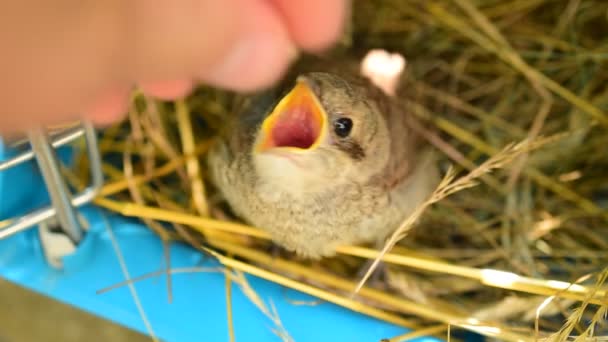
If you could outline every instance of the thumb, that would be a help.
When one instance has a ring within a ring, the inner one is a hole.
[[[133,79],[140,82],[144,88],[158,88],[158,84],[166,83],[175,84],[176,80],[187,79],[239,91],[247,91],[269,85],[278,78],[296,55],[296,50],[291,41],[288,31],[276,9],[265,0],[229,0],[225,1],[183,0],[160,2],[152,2],[141,0],[136,22],[137,27],[134,33],[134,44],[130,45],[132,59],[130,67]]]

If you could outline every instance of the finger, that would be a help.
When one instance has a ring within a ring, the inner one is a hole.
[[[180,0],[151,2],[146,0],[134,0],[138,7],[134,18],[135,28],[133,41],[137,44],[126,48],[132,50],[130,55],[132,78],[144,82],[154,82],[160,79],[181,78],[189,78],[195,75],[199,79],[215,85],[237,90],[250,90],[268,85],[279,77],[294,54],[288,31],[283,26],[279,14],[264,0]]]
[[[198,0],[146,1],[142,0],[122,1],[84,2],[74,7],[72,1],[60,0],[50,3],[38,0],[0,2],[0,37],[2,58],[0,62],[0,99],[6,112],[0,115],[0,131],[20,130],[31,123],[54,123],[73,119],[81,115],[83,108],[90,108],[105,89],[128,86],[136,82],[146,83],[177,79],[191,79],[195,76],[216,85],[238,90],[249,90],[268,85],[279,77],[294,53],[287,30],[282,26],[280,16],[265,0]]]
[[[344,27],[345,19],[350,12],[350,1],[344,0],[310,0],[304,1],[282,0],[267,0],[281,11],[284,17],[293,38],[297,44],[308,50],[318,50],[327,48],[330,44],[334,43],[340,36]]]
[[[88,118],[95,124],[99,126],[109,125],[122,119],[126,113],[128,109],[130,92],[128,88],[116,88],[118,89],[113,89],[105,93],[86,110],[84,111],[84,115]]]
[[[280,78],[288,67],[291,61],[297,57],[297,51],[290,39],[288,31],[284,25],[278,12],[264,0],[246,1],[250,6],[247,10],[247,14],[243,19],[243,28],[248,32],[221,62],[210,68],[207,72],[202,74],[201,80],[214,85],[240,91],[250,91],[269,86]]]
[[[48,124],[74,119],[85,104],[93,100],[100,91],[110,85],[116,71],[114,54],[117,40],[122,26],[117,20],[114,7],[116,1],[101,2],[99,6],[93,6],[91,2],[85,2],[76,7],[72,1],[59,0],[51,2],[36,0],[25,0],[21,1],[0,1],[0,39],[3,43],[0,49],[0,101],[4,104],[0,116],[0,129],[4,131],[19,130],[34,124]]]
[[[140,85],[141,90],[148,95],[156,97],[165,100],[170,100],[186,96],[192,89],[193,85],[191,81],[187,80],[178,80],[174,81],[165,81],[146,83]]]

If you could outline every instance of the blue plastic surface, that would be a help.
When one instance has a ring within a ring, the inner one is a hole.
[[[107,229],[108,223],[116,237],[131,277],[135,277],[160,270],[163,266],[163,251],[160,239],[138,221],[109,214],[94,206],[87,206],[81,210],[91,224],[90,230],[74,254],[64,258],[64,270],[55,270],[47,265],[39,244],[36,230],[30,230],[0,241],[0,276],[33,290],[144,333],[148,333],[126,286],[101,294],[95,294],[98,290],[125,280]],[[135,283],[139,297],[156,335],[164,341],[228,341],[226,314],[225,281],[222,273],[185,273],[173,275],[173,303],[168,302],[165,276],[151,278]],[[404,329],[351,311],[329,303],[312,306],[297,306],[288,300],[313,300],[305,294],[283,288],[275,284],[249,275],[249,283],[269,306],[269,299],[274,303],[284,326],[295,341],[375,341],[404,333]],[[47,198],[42,181],[34,166],[23,166],[9,174],[0,172],[0,191],[3,215],[30,210],[34,204],[40,204],[38,198]],[[238,341],[280,341],[272,331],[274,325],[242,293],[233,283],[233,302],[235,334]],[[171,247],[172,268],[185,267],[216,266],[216,262],[184,244],[174,243]],[[438,341],[430,338],[420,338],[415,341]]]
[[[32,159],[19,165],[0,172],[0,195],[2,196],[0,202],[0,220],[1,220],[25,214],[33,208],[37,208],[51,203],[47,192],[41,190],[44,185],[43,179],[36,166],[36,161]],[[60,161],[68,165],[72,163],[73,159],[73,149],[69,146],[63,146],[57,150],[57,154]],[[6,160],[17,155],[17,151],[7,148],[0,138],[0,160]]]

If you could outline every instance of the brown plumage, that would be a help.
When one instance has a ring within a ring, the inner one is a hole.
[[[294,67],[277,87],[257,94],[243,97],[238,100],[219,139],[209,152],[208,161],[211,179],[237,215],[253,225],[269,232],[276,243],[302,256],[313,258],[333,255],[335,246],[368,242],[381,243],[432,191],[438,179],[436,167],[430,151],[413,132],[408,124],[410,117],[385,94],[366,79],[359,76],[356,68],[337,67],[324,61],[305,61]]]

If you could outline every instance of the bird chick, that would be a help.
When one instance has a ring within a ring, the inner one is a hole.
[[[209,151],[207,160],[211,179],[237,215],[251,224],[269,232],[275,243],[301,256],[315,259],[334,255],[336,246],[371,242],[381,244],[433,190],[439,178],[432,154],[407,124],[412,118],[393,102],[391,98],[365,78],[352,72],[327,71],[320,67],[309,71],[295,72],[276,88],[243,98],[237,104],[218,140]]]

